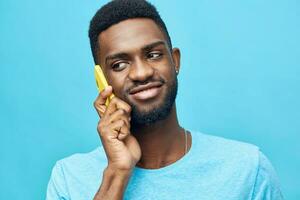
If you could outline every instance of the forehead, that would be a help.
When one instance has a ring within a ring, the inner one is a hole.
[[[160,40],[166,41],[164,34],[160,28],[155,23],[153,20],[145,18],[135,18],[131,19],[125,20],[108,28],[108,29],[104,31],[100,34],[98,39],[100,48],[100,53],[108,54],[109,53],[114,53],[122,51],[127,52],[125,51],[130,51],[135,49],[139,49],[145,45]]]

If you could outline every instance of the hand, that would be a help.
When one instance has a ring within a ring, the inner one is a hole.
[[[139,145],[136,139],[130,132],[130,116],[131,108],[128,104],[117,97],[113,98],[107,108],[105,105],[106,100],[112,93],[112,87],[108,86],[103,92],[101,92],[94,103],[94,107],[95,107],[101,119],[98,125],[97,130],[101,139],[106,155],[108,159],[108,168],[119,171],[131,171],[134,167],[141,157],[141,150]]]

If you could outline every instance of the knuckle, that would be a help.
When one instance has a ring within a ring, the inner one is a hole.
[[[125,113],[126,112],[122,109],[118,109],[120,110],[118,111],[120,115],[124,115]]]
[[[129,125],[129,121],[127,117],[125,117],[124,116],[123,121],[127,123],[124,123],[128,126]]]
[[[124,126],[124,131],[125,133],[129,133],[129,130],[127,126]]]
[[[117,101],[117,97],[113,97],[115,98],[112,98],[111,103],[113,103],[113,104],[117,103],[118,99]]]
[[[131,113],[132,110],[131,106],[127,105],[127,112],[130,113]]]
[[[127,126],[130,131],[131,125],[131,124],[128,120]]]
[[[122,109],[123,109],[128,113],[132,112],[131,111],[131,106],[125,102],[124,101],[122,105]]]
[[[120,122],[120,126],[124,126],[125,124],[124,120],[120,120],[119,124]]]
[[[105,132],[105,126],[103,122],[102,121],[101,119],[100,122],[98,124],[97,129],[99,133]]]
[[[107,132],[107,128],[103,128],[100,133],[100,136],[103,138],[107,138],[107,134],[108,136]]]
[[[96,109],[97,107],[97,101],[98,100],[94,101],[93,105]]]
[[[103,91],[99,93],[101,94],[99,96],[102,98],[106,97],[105,96],[105,92]]]
[[[124,133],[126,136],[130,134],[130,131],[126,128],[124,131]]]
[[[101,106],[100,105],[99,110],[101,117],[103,117],[106,110],[106,107],[105,106]]]
[[[98,124],[97,129],[98,133],[101,135],[103,131],[101,130],[103,130],[101,126],[99,125]]]

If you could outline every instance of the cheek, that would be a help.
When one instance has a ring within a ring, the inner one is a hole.
[[[122,93],[125,81],[125,80],[121,75],[117,75],[113,74],[114,75],[110,75],[108,79],[108,83],[113,87],[113,92],[116,96],[121,97],[124,95]]]
[[[176,76],[175,70],[171,62],[165,61],[167,62],[165,62],[161,65],[160,66],[162,67],[157,67],[156,69],[160,77],[164,79],[165,81],[169,82],[174,79],[174,76]]]

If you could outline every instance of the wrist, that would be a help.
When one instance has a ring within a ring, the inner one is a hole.
[[[108,200],[115,199],[113,200],[119,199],[123,199],[123,195],[125,191],[132,172],[132,170],[122,170],[111,167],[113,166],[108,166],[104,169],[103,174],[103,176],[101,185],[98,191],[95,195],[94,200],[103,200],[103,199]]]
[[[118,169],[110,165],[108,165],[105,169],[103,173],[108,176],[116,177],[125,178],[129,178],[131,176],[133,169]]]

